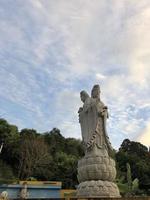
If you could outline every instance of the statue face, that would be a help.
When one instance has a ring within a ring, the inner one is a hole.
[[[100,91],[97,89],[93,89],[92,92],[92,97],[94,98],[98,98],[100,95]]]
[[[86,99],[86,96],[84,94],[80,94],[81,101],[84,103]]]

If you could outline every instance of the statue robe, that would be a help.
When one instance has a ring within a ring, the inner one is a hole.
[[[104,113],[104,116],[102,113],[104,110],[105,105],[100,101],[96,99],[88,97],[84,103],[83,108],[79,115],[79,121],[81,126],[82,138],[85,145],[91,141],[93,139],[96,145],[99,148],[106,148],[108,149],[110,144],[108,136],[107,136],[105,124],[106,116],[107,113]],[[95,136],[94,140],[93,138],[95,134]]]

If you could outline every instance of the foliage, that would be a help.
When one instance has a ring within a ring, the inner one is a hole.
[[[1,160],[0,161],[0,184],[3,183],[4,184],[5,183],[9,183],[14,182],[15,178],[11,167],[9,166]]]
[[[19,139],[19,134],[17,126],[11,125],[5,120],[4,119],[0,119],[0,143],[4,142],[3,143],[3,148],[1,153],[1,157],[3,161],[7,164],[11,166],[14,173],[17,173],[18,160],[19,150],[19,145],[18,147]]]
[[[125,196],[126,193],[128,193],[128,184],[126,183],[117,182],[117,183],[121,196]]]
[[[123,183],[127,183],[128,182],[126,174],[126,164],[129,163],[131,168],[131,175],[133,180],[135,180],[137,178],[139,181],[139,191],[134,192],[137,193],[143,191],[145,192],[143,193],[147,193],[149,188],[150,188],[150,153],[148,150],[148,148],[138,142],[130,141],[129,139],[125,139],[121,145],[120,149],[119,150],[116,154],[117,168],[118,173],[118,177],[119,179],[122,175],[124,180]]]
[[[51,160],[51,158],[48,152],[48,148],[44,141],[44,139],[38,136],[34,135],[30,135],[28,136],[22,136],[20,142],[20,146],[19,171],[19,178],[21,179],[25,179],[33,175],[42,174],[43,174],[43,169],[48,166]]]
[[[65,152],[66,154],[70,154],[76,156],[78,158],[83,156],[84,154],[83,148],[81,144],[81,141],[74,138],[66,138],[65,141],[66,141],[65,146]]]
[[[56,128],[53,128],[50,132],[46,132],[44,135],[45,142],[48,144],[49,148],[49,153],[53,155],[54,155],[58,152],[59,152],[63,151],[64,153],[65,145],[65,138],[60,134],[60,130]]]
[[[133,180],[132,183],[132,191],[136,192],[139,188],[139,180],[137,178]]]
[[[132,181],[131,172],[131,168],[129,163],[126,164],[127,170],[127,179],[128,187],[129,193],[132,189]]]
[[[0,142],[4,142],[4,147],[0,156],[1,161],[3,166],[7,166],[6,168],[10,177],[5,177],[6,182],[10,178],[12,177],[29,180],[30,178],[40,180],[54,180],[63,182],[63,188],[75,188],[75,185],[77,185],[77,162],[80,157],[83,156],[83,150],[82,146],[81,141],[73,138],[64,138],[61,134],[59,129],[54,128],[50,131],[43,134],[39,134],[36,130],[32,129],[23,129],[19,132],[17,127],[8,123],[5,119],[0,119]]]
[[[54,166],[55,171],[53,175],[52,180],[57,180],[62,181],[63,185],[62,184],[63,188],[74,188],[77,183],[77,176],[76,178],[77,170],[77,158],[75,156],[71,155],[67,155],[66,153],[62,152],[58,152],[56,155],[54,162],[55,163]]]

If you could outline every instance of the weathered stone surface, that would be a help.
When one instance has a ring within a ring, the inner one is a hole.
[[[114,183],[116,175],[115,161],[110,157],[112,150],[111,143],[109,142],[109,138],[107,134],[106,127],[106,120],[108,117],[108,113],[107,108],[104,104],[100,99],[100,89],[99,85],[95,85],[92,90],[90,98],[86,91],[82,91],[80,94],[83,102],[83,107],[80,107],[78,112],[79,114],[79,120],[81,127],[82,137],[85,151],[85,155],[78,163],[78,177],[79,185],[77,191],[77,195],[80,199],[80,197],[120,197],[119,191],[117,185]]]
[[[97,156],[93,157],[85,157],[80,160],[79,159],[78,166],[78,179],[80,183],[84,181],[95,180],[105,180],[114,181],[116,176],[116,174],[115,161],[111,158],[108,156]]]
[[[120,197],[120,195],[117,185],[115,183],[108,181],[103,181],[101,180],[95,181],[91,180],[93,181],[86,181],[79,184],[77,191],[77,196],[88,198],[89,197],[94,197],[92,198],[101,197]]]

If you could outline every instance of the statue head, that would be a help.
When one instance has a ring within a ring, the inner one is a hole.
[[[80,97],[82,102],[84,103],[85,101],[89,96],[87,92],[83,90],[83,91],[80,92]]]
[[[100,86],[98,85],[94,85],[91,92],[91,97],[93,98],[100,99]]]
[[[2,191],[1,195],[0,193],[0,198],[4,200],[7,200],[8,198],[8,192],[6,191]]]

